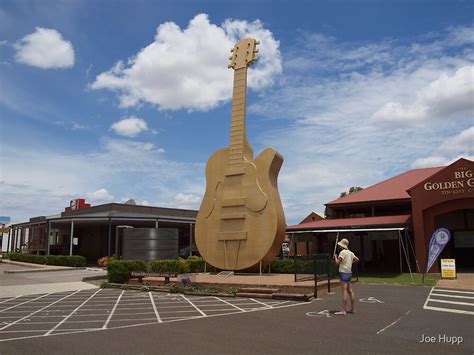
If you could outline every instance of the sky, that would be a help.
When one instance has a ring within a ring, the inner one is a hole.
[[[0,215],[11,217],[13,223],[26,221],[31,217],[60,213],[74,198],[84,198],[93,205],[134,199],[137,204],[167,207],[198,209],[206,186],[205,165],[212,153],[229,145],[233,69],[227,69],[231,47],[245,36],[260,40],[258,61],[248,69],[247,136],[256,156],[265,148],[272,147],[285,157],[278,181],[287,224],[296,224],[311,212],[324,212],[324,205],[352,186],[366,187],[412,169],[446,165],[461,157],[474,159],[474,1],[340,1],[238,1],[142,0],[52,1],[0,0]]]

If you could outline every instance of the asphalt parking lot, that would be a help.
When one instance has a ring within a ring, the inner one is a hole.
[[[0,299],[0,350],[1,354],[62,353],[137,353],[250,354],[282,354],[294,353],[303,354],[348,352],[353,353],[460,353],[473,354],[474,348],[471,336],[474,315],[424,309],[439,291],[426,287],[356,285],[357,299],[357,313],[339,317],[333,313],[340,308],[340,290],[334,295],[325,295],[323,299],[305,303],[236,298],[202,297],[109,289],[59,293]]]

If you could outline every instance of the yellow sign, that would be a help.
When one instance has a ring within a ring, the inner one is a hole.
[[[456,277],[456,272],[455,259],[441,259],[441,277],[444,279],[455,279]]]

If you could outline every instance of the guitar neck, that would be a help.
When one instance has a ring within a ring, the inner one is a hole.
[[[232,110],[231,127],[230,140],[228,164],[230,168],[241,168],[243,161],[244,149],[244,145],[246,141],[246,100],[247,78],[247,67],[243,68],[240,68],[234,71],[233,97],[232,98]]]

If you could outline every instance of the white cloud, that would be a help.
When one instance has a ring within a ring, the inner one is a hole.
[[[474,125],[453,137],[441,146],[440,150],[450,153],[455,153],[474,154]]]
[[[36,27],[35,32],[29,34],[13,45],[16,50],[15,60],[18,62],[43,69],[60,68],[71,68],[74,64],[74,50],[70,41],[64,40],[62,36],[57,30],[39,27]]]
[[[90,87],[94,89],[109,89],[118,93],[121,107],[136,106],[143,102],[154,104],[163,109],[177,110],[182,108],[190,110],[208,110],[231,98],[232,90],[232,70],[227,68],[230,50],[237,41],[244,37],[252,37],[261,41],[259,59],[256,65],[250,69],[249,80],[249,87],[258,91],[272,84],[275,78],[281,71],[281,62],[278,43],[269,30],[265,29],[259,20],[252,22],[233,20],[227,20],[220,26],[210,23],[207,14],[199,14],[192,19],[187,28],[182,29],[172,21],[159,25],[154,41],[128,60],[126,65],[123,61],[117,62],[111,69],[98,75]]]
[[[447,165],[461,158],[474,160],[474,126],[473,126],[445,140],[439,147],[434,149],[429,156],[418,158],[412,163],[412,167],[417,168],[435,166],[442,166]]]
[[[201,201],[201,197],[197,195],[193,194],[189,194],[179,193],[174,196],[174,200],[176,204],[177,207],[181,208],[198,209]]]
[[[455,36],[452,31],[418,41],[416,54],[410,50],[412,44],[388,40],[378,43],[346,43],[324,35],[306,36],[296,49],[286,48],[290,60],[284,59],[284,77],[280,84],[269,90],[249,110],[252,114],[267,117],[268,130],[255,138],[250,131],[249,140],[257,149],[273,145],[285,158],[279,178],[279,190],[283,201],[288,224],[298,222],[311,211],[322,209],[323,204],[337,198],[341,192],[352,186],[366,187],[416,167],[445,165],[462,156],[469,159],[474,154],[468,149],[474,113],[468,108],[469,84],[469,69],[474,61],[474,52],[471,47],[457,47],[446,39]],[[398,122],[396,126],[381,125],[370,117],[388,102],[397,102],[415,117],[417,125]],[[416,111],[421,105],[411,107],[407,104],[418,103],[417,99],[423,100],[427,111],[450,116],[436,117],[436,121],[418,118],[423,114]],[[274,124],[274,119],[283,120]]]
[[[439,156],[431,156],[429,157],[416,159],[411,165],[412,168],[419,168],[434,167],[445,166],[449,164],[450,160],[446,159],[445,157]]]
[[[86,198],[92,202],[110,202],[114,200],[114,198],[106,189],[102,188],[92,193],[88,192],[87,194],[86,192]]]
[[[0,215],[10,215],[15,223],[24,221],[33,216],[54,214],[60,212],[69,204],[69,200],[83,196],[89,200],[102,198],[101,202],[109,202],[115,198],[122,201],[121,196],[127,195],[139,201],[154,201],[153,204],[168,207],[180,207],[174,196],[185,190],[199,196],[204,190],[204,164],[182,163],[165,159],[160,148],[146,142],[139,142],[122,139],[102,138],[100,149],[92,153],[76,155],[66,153],[60,150],[47,149],[43,146],[29,148],[23,144],[18,146],[10,144],[2,147],[0,165],[9,167],[1,172],[0,193],[2,200],[0,207]],[[106,188],[97,189],[98,186],[108,186]]]
[[[119,135],[130,137],[135,137],[144,131],[147,131],[148,129],[147,123],[143,119],[132,116],[127,118],[126,118],[112,124],[111,128]]]
[[[457,69],[452,75],[449,71],[441,73],[439,77],[420,90],[416,93],[417,98],[414,103],[405,104],[398,102],[389,102],[372,115],[372,119],[379,122],[395,124],[413,124],[430,119],[445,119],[459,112],[474,110],[474,65],[469,65]]]
[[[192,194],[188,194],[178,193],[174,198],[176,202],[195,203],[200,202],[201,198],[198,196]]]

